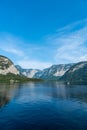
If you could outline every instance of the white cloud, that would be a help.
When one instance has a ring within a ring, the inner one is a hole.
[[[82,21],[78,21],[72,24],[66,26],[57,30],[56,33],[50,36],[45,37],[43,41],[43,38],[42,41],[36,44],[29,43],[28,41],[24,41],[19,38],[13,36],[8,34],[0,35],[0,50],[1,50],[7,54],[9,53],[11,56],[9,57],[14,57],[14,59],[15,63],[20,65],[25,68],[36,68],[41,69],[49,67],[53,64],[67,63],[83,61],[87,60],[87,19],[86,19]]]
[[[57,30],[57,33],[56,33],[48,38],[48,41],[52,42],[50,43],[53,44],[55,46],[56,46],[54,58],[55,58],[56,63],[62,63],[77,62],[80,60],[87,60],[86,56],[87,58],[87,19],[84,19],[86,20],[76,22],[76,23],[71,24],[61,29]]]
[[[0,47],[0,51],[3,51],[3,54],[8,54],[4,56],[7,56],[9,53],[11,58],[12,57],[13,58],[14,56],[14,63],[17,64],[21,65],[24,68],[32,68],[43,69],[48,67],[52,65],[52,64],[53,63],[45,62],[43,58],[41,62],[40,60],[41,59],[37,58],[41,56],[41,54],[44,55],[44,53],[42,53],[43,47],[41,46],[36,45],[32,44],[31,44],[28,42],[21,40],[18,38],[8,34],[4,34],[0,36],[0,42],[1,46]]]
[[[38,61],[34,60],[30,60],[28,59],[26,60],[22,60],[18,61],[18,64],[24,68],[29,68],[27,69],[31,68],[36,69],[41,69],[42,71],[42,69],[50,67],[52,64],[53,63],[45,62]]]
[[[19,56],[23,56],[23,52],[20,50],[16,48],[12,47],[4,47],[2,48],[1,46],[1,50],[5,51],[6,52],[15,54]]]
[[[87,54],[79,58],[79,61],[87,61]]]
[[[0,45],[1,43],[0,50],[1,50],[5,52],[14,54],[18,56],[23,56],[24,54],[23,50],[19,49],[18,45],[16,44],[21,44],[22,41],[18,39],[17,38],[12,36],[13,35],[7,35],[9,34],[5,35],[1,35],[0,40]]]

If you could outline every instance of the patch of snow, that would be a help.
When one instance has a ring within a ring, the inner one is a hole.
[[[56,72],[56,73],[53,75],[57,77],[58,76],[63,76],[67,70],[62,70],[64,69],[61,70]]]
[[[25,72],[21,73],[26,76],[27,76],[27,73]]]
[[[29,78],[33,78],[36,73],[39,71],[37,70],[31,70],[30,73],[27,74],[28,79]]]
[[[85,64],[83,63],[79,65],[78,65],[74,68],[72,68],[74,69],[70,71],[74,72],[76,70],[77,70],[84,67]]]

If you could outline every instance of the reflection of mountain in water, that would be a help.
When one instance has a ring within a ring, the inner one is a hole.
[[[76,85],[70,86],[66,86],[62,84],[60,84],[57,82],[42,82],[38,83],[40,82],[35,83],[33,82],[28,82],[30,83],[20,84],[8,85],[4,84],[0,84],[0,107],[4,106],[6,104],[11,101],[11,99],[19,100],[19,101],[23,102],[27,102],[31,101],[32,103],[32,101],[45,99],[46,100],[51,99],[49,100],[54,100],[55,97],[58,100],[76,100],[78,101],[87,103],[87,86],[82,85],[74,86]]]
[[[77,100],[87,103],[87,86],[85,85],[73,85],[67,86],[63,84],[59,84],[58,82],[49,82],[48,81],[47,86],[51,88],[50,89],[49,88],[47,93],[46,91],[46,95],[47,95],[51,98],[57,98],[61,100],[61,99],[64,100],[68,100],[66,99],[70,100],[72,99],[73,101],[74,99]]]
[[[0,108],[1,107],[8,103],[10,99],[9,98],[5,93],[1,93],[3,94],[0,93]]]
[[[15,95],[14,91],[17,86],[18,85],[10,85],[4,84],[0,84],[0,107],[4,106],[4,105],[8,104],[8,103],[12,98],[13,96],[14,98],[14,93]]]

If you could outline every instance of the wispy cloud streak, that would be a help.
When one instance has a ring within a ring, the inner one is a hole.
[[[1,43],[0,50],[1,50],[5,52],[13,54],[19,56],[23,56],[24,54],[23,49],[22,51],[19,47],[19,43],[20,45],[22,41],[18,40],[15,36],[14,38],[12,35],[5,34],[7,35],[1,35],[0,40],[0,45]]]
[[[66,26],[57,30],[54,34],[46,36],[43,40],[42,38],[41,44],[40,42],[34,43],[33,44],[28,41],[22,40],[21,39],[8,34],[0,35],[0,51],[3,51],[3,54],[9,54],[11,58],[15,57],[14,58],[15,63],[20,65],[25,68],[35,68],[42,69],[51,66],[52,64],[56,64],[67,63],[83,61],[87,61],[87,19],[84,20],[76,22]]]
[[[87,60],[87,20],[85,19],[86,20],[76,22],[76,23],[71,24],[61,29],[57,30],[57,33],[56,33],[48,38],[48,41],[52,42],[50,43],[53,44],[55,47],[56,45],[55,53],[54,57],[56,62],[61,63],[77,62],[83,60],[81,61],[86,60]]]

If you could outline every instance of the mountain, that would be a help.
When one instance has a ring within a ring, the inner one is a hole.
[[[54,80],[58,79],[65,74],[66,70],[67,72],[73,64],[61,64],[57,65],[53,65],[50,67],[46,69],[45,69],[41,72],[36,73],[35,76],[37,77],[38,75],[38,78],[50,80]]]
[[[11,73],[17,75],[19,74],[19,72],[13,63],[10,59],[4,56],[0,55],[0,74],[4,75],[8,75],[6,74]]]
[[[36,78],[35,75],[35,74],[39,72],[41,70],[35,69],[23,69],[21,66],[17,65],[16,64],[16,68],[19,70],[20,74],[21,74],[29,78]]]
[[[48,80],[54,80],[58,79],[65,74],[66,70],[67,72],[73,64],[60,64],[58,65],[54,65],[50,67],[43,70],[33,69],[24,69],[17,65],[17,67],[16,65],[17,69],[21,72],[20,73],[30,78],[38,78]]]
[[[12,83],[16,82],[20,82],[35,81],[42,81],[40,79],[32,78],[33,79],[29,78],[28,78],[23,75],[21,75],[19,71],[10,59],[4,56],[0,55],[0,83],[3,82],[1,83],[5,82]]]
[[[65,82],[67,84],[87,84],[87,61],[81,62],[74,64],[65,64],[53,65],[50,67],[42,70],[34,69],[24,69],[18,65],[15,66],[13,62],[8,58],[4,56],[0,55],[0,82],[2,82],[6,81],[6,82],[10,81],[14,82],[12,81],[18,81],[16,82],[22,81],[20,82],[29,81],[42,81],[39,79],[50,80],[56,80]]]
[[[65,74],[66,75],[62,76],[61,80],[65,81],[67,84],[87,84],[87,61],[83,61],[85,62],[80,62],[71,67]]]

